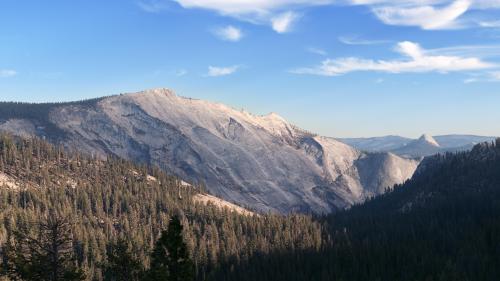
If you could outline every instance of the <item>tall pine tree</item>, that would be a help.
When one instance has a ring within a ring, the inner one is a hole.
[[[190,281],[194,279],[194,265],[190,258],[186,243],[184,242],[182,234],[183,228],[178,217],[174,215],[171,219],[167,230],[163,231],[161,237],[156,243],[151,256],[151,266],[149,271],[147,280],[154,281]]]
[[[127,241],[120,239],[115,243],[108,244],[107,257],[107,262],[104,266],[104,281],[140,281],[144,271],[142,264],[131,252],[128,245]]]
[[[36,233],[32,233],[28,228],[13,231],[8,245],[5,249],[6,253],[6,265],[7,269],[5,273],[13,280],[61,281],[77,281],[85,279],[83,271],[76,266],[73,248],[73,241],[70,224],[67,219],[51,213],[47,220],[37,223]]]

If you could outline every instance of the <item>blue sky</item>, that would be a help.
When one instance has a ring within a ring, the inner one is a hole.
[[[173,88],[180,95],[221,102],[259,114],[276,112],[301,127],[325,135],[338,137],[371,136],[394,134],[415,137],[423,133],[437,134],[460,133],[500,135],[500,0],[266,0],[71,0],[0,0],[0,100],[30,101],[35,102],[76,100],[159,87]]]

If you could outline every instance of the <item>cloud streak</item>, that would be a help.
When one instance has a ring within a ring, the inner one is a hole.
[[[188,71],[184,69],[178,69],[180,70],[176,70],[174,73],[175,76],[180,77],[186,76],[188,73]]]
[[[168,9],[169,5],[167,1],[163,0],[142,0],[137,2],[137,5],[144,11],[150,13],[158,13]]]
[[[18,74],[15,70],[5,69],[0,69],[0,78],[6,78],[16,76]]]
[[[500,82],[500,71],[493,71],[491,72],[481,73],[477,73],[472,75],[468,78],[464,80],[465,85],[466,84],[484,82]]]
[[[436,55],[461,56],[473,56],[481,58],[494,57],[500,57],[500,44],[493,44],[489,45],[468,45],[449,47],[433,49],[427,50],[427,54]]]
[[[355,57],[350,57],[334,59],[326,59],[319,65],[315,67],[305,68],[296,68],[290,72],[297,74],[306,74],[326,76],[337,76],[353,72],[367,71],[393,73],[413,73],[436,72],[442,73],[488,69],[496,67],[494,64],[483,61],[479,58],[471,57],[448,56],[442,55],[431,55],[418,44],[413,42],[405,41],[398,43],[395,50],[404,57],[400,59],[390,60],[380,60],[366,59]]]
[[[209,65],[207,74],[204,76],[210,77],[214,77],[227,76],[235,73],[240,67],[241,66],[236,65],[235,66],[225,67],[210,66]]]
[[[382,44],[390,42],[389,40],[369,40],[360,38],[357,36],[342,36],[337,39],[342,43],[348,45],[373,45]]]
[[[306,48],[307,52],[318,55],[322,56],[326,56],[329,54],[326,51],[320,48],[312,47]]]

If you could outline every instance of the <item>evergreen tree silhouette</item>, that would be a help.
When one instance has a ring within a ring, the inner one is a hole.
[[[186,243],[184,242],[182,234],[183,228],[178,217],[174,215],[171,219],[167,230],[163,231],[153,250],[151,257],[151,268],[150,268],[147,280],[156,281],[190,281],[194,279],[194,265],[190,258]]]
[[[30,233],[29,229],[22,229],[13,233],[11,243],[6,249],[7,263],[7,275],[11,280],[62,281],[75,281],[84,280],[85,276],[82,270],[75,265],[75,260],[73,252],[73,239],[71,233],[69,219],[52,214],[45,221],[38,223],[37,228],[35,233]]]
[[[127,241],[120,239],[116,243],[112,243],[108,246],[107,257],[107,262],[104,266],[104,281],[139,281],[143,274],[144,270],[141,262],[135,257],[134,257],[129,248]]]

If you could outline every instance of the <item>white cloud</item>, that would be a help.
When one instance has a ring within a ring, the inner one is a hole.
[[[0,69],[0,78],[5,78],[12,77],[18,74],[15,70],[4,69]]]
[[[243,32],[238,28],[231,25],[228,26],[219,28],[218,28],[214,30],[214,34],[218,37],[223,40],[228,41],[236,42],[242,39],[243,35]]]
[[[369,40],[360,38],[357,36],[342,36],[337,39],[342,43],[348,45],[371,45],[382,44],[390,42],[391,41],[385,40]]]
[[[288,31],[290,24],[298,19],[290,15],[297,15],[298,10],[309,7],[324,5],[365,5],[383,22],[390,25],[416,26],[425,29],[444,29],[474,26],[482,26],[476,15],[469,15],[467,23],[461,20],[466,13],[472,10],[500,9],[500,0],[170,0],[176,2],[184,8],[194,8],[211,10],[223,15],[258,24],[265,24],[269,25],[279,32]],[[157,10],[156,6],[163,7],[158,4],[169,0],[148,0],[152,2],[150,10]]]
[[[335,2],[334,0],[173,0],[175,1],[185,8],[200,8],[213,10],[225,15],[236,16],[263,16],[271,14],[273,12],[286,10],[293,7],[312,6],[331,4]]]
[[[366,5],[372,8],[373,13],[383,22],[390,25],[417,26],[423,29],[453,29],[471,27],[492,27],[491,24],[495,24],[495,21],[485,23],[479,12],[483,11],[500,8],[500,0],[401,0],[397,1],[387,0],[347,0],[348,3],[356,5]],[[471,11],[476,11],[476,14],[468,13]]]
[[[194,8],[211,10],[223,15],[228,16],[256,24],[271,26],[276,32],[281,33],[289,32],[294,23],[300,18],[295,9],[303,7],[308,7],[322,5],[333,4],[336,0],[173,0],[185,8]]]
[[[240,67],[241,66],[234,65],[236,66],[224,67],[208,66],[208,73],[205,75],[209,77],[214,77],[225,76],[230,75],[236,72]]]
[[[468,11],[472,4],[471,0],[456,0],[450,4],[441,8],[437,8],[430,5],[420,5],[408,7],[402,6],[386,6],[378,7],[373,10],[376,16],[385,23],[391,25],[397,25],[418,26],[424,29],[439,29],[456,28],[459,24],[456,20],[463,14]]]
[[[300,17],[296,13],[292,12],[289,11],[278,15],[272,18],[271,19],[272,28],[278,33],[285,33],[290,31],[293,25],[293,23]]]
[[[446,55],[430,55],[416,43],[406,41],[398,43],[395,50],[405,57],[403,59],[389,60],[375,60],[352,57],[324,60],[319,66],[311,68],[299,68],[291,71],[292,73],[301,74],[308,74],[328,76],[336,76],[352,72],[365,71],[369,71],[393,73],[401,73],[410,72],[414,73],[433,72],[445,73],[450,72],[476,70],[486,69],[496,67],[494,64],[482,61],[481,59],[474,57],[444,56]]]

